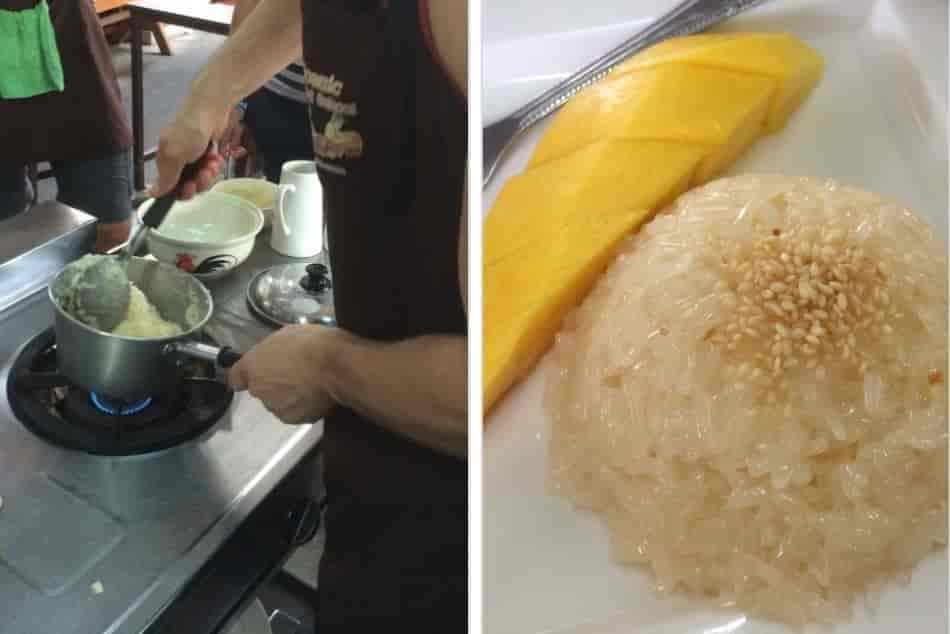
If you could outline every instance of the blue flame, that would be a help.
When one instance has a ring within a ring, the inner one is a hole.
[[[140,412],[147,408],[152,402],[152,397],[148,397],[132,404],[117,404],[93,392],[90,395],[90,400],[95,407],[102,412],[110,415],[129,416]]]

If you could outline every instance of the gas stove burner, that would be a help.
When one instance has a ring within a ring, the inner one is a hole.
[[[212,427],[228,409],[233,399],[233,392],[222,383],[215,380],[215,365],[196,360],[186,369],[185,378],[175,390],[155,395],[134,403],[119,401],[78,388],[57,371],[55,337],[51,328],[30,341],[14,362],[7,385],[8,397],[14,413],[24,426],[54,444],[98,455],[130,455],[148,453],[172,447],[197,437]]]
[[[90,400],[93,405],[102,412],[109,415],[126,416],[133,415],[142,411],[149,407],[153,401],[153,397],[147,397],[136,402],[132,403],[127,403],[99,395],[93,391],[90,395]]]

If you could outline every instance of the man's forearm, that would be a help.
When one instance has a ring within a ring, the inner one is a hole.
[[[263,0],[244,20],[192,82],[192,96],[199,99],[210,99],[226,108],[231,106],[253,92],[284,67],[301,56],[302,48],[300,0]]]
[[[337,402],[364,415],[384,427],[438,451],[461,457],[467,456],[467,339],[461,336],[431,335],[418,337],[394,343],[381,343],[355,337],[341,338],[336,350],[328,357],[325,378],[328,390]]]

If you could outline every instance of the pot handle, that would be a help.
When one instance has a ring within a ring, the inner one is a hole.
[[[282,232],[289,237],[291,230],[286,220],[286,216],[284,211],[285,207],[285,203],[284,203],[287,193],[296,193],[296,188],[294,184],[280,184],[278,188],[279,193],[276,214],[279,221]]]
[[[233,350],[229,347],[226,346],[221,348],[218,354],[216,361],[219,366],[223,368],[229,368],[237,363],[242,358],[242,354]]]
[[[241,358],[242,354],[235,351],[231,348],[227,346],[220,348],[206,344],[191,341],[185,342],[180,341],[167,344],[164,350],[165,354],[171,354],[176,353],[212,362],[223,368],[229,368],[238,362]]]

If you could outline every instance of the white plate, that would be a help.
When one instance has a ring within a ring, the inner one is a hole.
[[[777,0],[731,22],[722,30],[779,30],[793,32],[819,50],[827,61],[826,73],[814,92],[778,135],[758,141],[729,172],[769,171],[830,177],[901,200],[929,220],[947,241],[947,6],[946,2]],[[542,409],[543,375],[539,368],[494,408],[485,433],[483,481],[483,623],[486,634],[727,634],[789,634],[794,630],[711,609],[699,602],[653,595],[650,576],[640,569],[618,567],[609,561],[605,531],[596,517],[575,511],[569,503],[544,491],[549,422]],[[484,108],[487,122],[504,114],[619,42],[674,3],[668,0],[619,1],[591,0],[580,13],[574,0],[512,3],[484,0]],[[948,579],[945,555],[933,555],[915,570],[910,586],[888,588],[875,615],[858,606],[854,622],[834,628],[834,634],[890,634],[894,632],[948,632]],[[519,141],[484,194],[484,214],[489,210],[504,180],[522,170],[544,127],[542,123]]]

